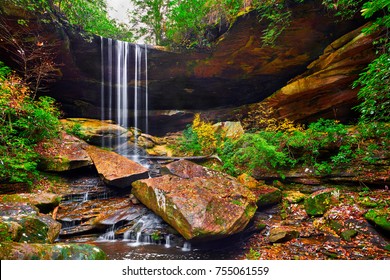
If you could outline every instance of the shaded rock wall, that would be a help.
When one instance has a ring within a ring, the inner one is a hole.
[[[308,70],[303,74],[290,81],[288,84],[263,101],[274,108],[276,112],[276,117],[282,119],[286,118],[296,121],[312,121],[321,117],[326,118],[332,118],[347,121],[357,114],[351,109],[358,104],[357,96],[358,88],[352,89],[352,82],[357,79],[359,74],[375,57],[373,46],[373,42],[378,34],[365,35],[360,31],[367,26],[364,26],[352,31],[333,42],[325,49],[323,54],[316,60],[308,66]]]

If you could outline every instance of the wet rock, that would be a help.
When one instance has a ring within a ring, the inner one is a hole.
[[[110,144],[114,144],[121,143],[125,142],[133,136],[133,132],[116,124],[109,120],[103,120],[83,118],[69,118],[61,120],[61,121],[64,126],[70,129],[76,126],[78,126],[84,140],[91,144],[101,146],[107,146]]]
[[[158,215],[179,232],[182,236],[188,240],[210,240],[225,237],[239,232],[243,230],[249,222],[256,210],[255,198],[249,190],[232,177],[224,174],[217,174],[207,177],[182,178],[171,175],[165,175],[161,177],[147,179],[134,182],[132,192],[141,202]]]
[[[173,156],[174,152],[173,150],[166,145],[157,145],[150,149],[147,149],[147,153],[151,156],[166,156],[170,157]]]
[[[18,217],[13,220],[22,226],[21,233],[21,237],[17,242],[34,243],[53,243],[58,236],[61,228],[61,224],[57,222],[49,216],[45,215],[41,215],[36,217]]]
[[[0,227],[9,234],[7,239],[19,242],[34,243],[53,243],[58,236],[61,228],[61,224],[57,222],[50,216],[43,214],[39,214],[38,210],[35,206],[19,203],[12,203],[9,202],[0,204],[0,218],[2,222]]]
[[[299,236],[299,231],[296,229],[292,227],[284,226],[275,226],[270,229],[268,240],[272,243],[280,243],[288,241],[294,238],[300,237]]]
[[[320,216],[324,214],[329,208],[332,202],[332,198],[334,195],[336,190],[334,189],[329,188],[315,192],[305,199],[305,203],[304,203],[307,214],[313,216]]]
[[[239,181],[250,189],[257,199],[257,205],[259,208],[266,207],[276,204],[280,202],[282,198],[282,192],[277,188],[270,186],[264,184],[257,181],[257,180],[250,176],[246,174],[243,174],[238,177]]]
[[[283,196],[289,203],[293,204],[298,203],[302,201],[306,198],[306,195],[298,191],[285,191],[283,192]]]
[[[59,172],[71,170],[92,165],[92,161],[91,159],[84,149],[86,143],[74,136],[70,135],[63,131],[62,130],[60,138],[52,140],[51,139],[51,143],[41,142],[36,149],[39,153],[41,159],[39,167],[41,170],[48,171]]]
[[[215,133],[221,134],[222,138],[228,137],[226,138],[236,139],[243,135],[244,134],[244,130],[240,122],[237,122],[227,121],[225,122],[220,122],[213,125],[214,130],[215,128]]]
[[[37,207],[30,204],[15,202],[17,203],[8,203],[10,202],[4,203],[0,203],[0,216],[19,216],[23,215],[28,216],[34,216],[38,215],[39,211]]]
[[[370,209],[364,216],[365,218],[376,226],[388,233],[389,235],[390,231],[390,211],[387,209]]]
[[[32,244],[8,242],[0,243],[0,259],[5,260],[103,260],[107,258],[106,254],[101,249],[96,246],[85,244]]]
[[[110,199],[106,199],[86,201],[81,203],[78,202],[62,204],[59,209],[57,215],[57,220],[61,222],[63,226],[60,233],[60,236],[72,236],[90,233],[95,233],[104,232],[109,227],[118,223],[129,223],[143,215],[147,210],[143,205],[134,205],[131,203],[129,198],[112,198]]]
[[[139,179],[148,178],[148,170],[139,164],[127,158],[110,151],[108,151],[92,146],[88,146],[86,149],[92,160],[99,174],[103,179],[106,184],[111,186],[123,188],[130,187],[132,182]]]
[[[0,201],[3,202],[13,203],[17,202],[22,203],[28,203],[33,205],[37,207],[41,213],[48,213],[58,206],[61,200],[61,197],[55,194],[50,193],[46,193],[40,192],[42,193],[23,193],[8,195],[0,195]]]

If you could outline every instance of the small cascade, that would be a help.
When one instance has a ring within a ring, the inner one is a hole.
[[[190,243],[186,241],[185,243],[184,241],[184,244],[182,248],[182,251],[189,252],[187,251],[191,251],[191,243]]]
[[[123,239],[126,241],[133,241],[128,245],[133,246],[137,246],[145,244],[154,244],[159,243],[153,237],[153,235],[161,226],[163,222],[161,218],[152,213],[143,216],[127,231],[124,234]]]
[[[171,238],[170,234],[169,234],[165,236],[165,246],[166,248],[170,248],[171,246]]]
[[[107,230],[106,233],[105,233],[98,238],[99,241],[114,241],[115,239],[115,229],[116,231],[115,225],[110,226]]]
[[[89,200],[89,192],[87,192],[89,191],[85,192],[83,197],[82,202],[85,202]]]
[[[125,156],[137,156],[137,138],[139,134],[138,128],[143,132],[148,133],[148,128],[149,124],[148,117],[149,113],[148,86],[148,77],[147,66],[148,62],[147,49],[147,45],[130,44],[130,43],[117,40],[105,39],[101,37],[101,88],[100,92],[101,114],[101,120],[111,120],[122,127],[127,128],[134,127],[134,136],[135,146],[133,150],[133,154],[129,154],[129,149],[122,149]],[[115,142],[110,136],[102,141],[103,147],[110,148],[121,145],[127,139],[119,136],[122,132],[118,130]]]

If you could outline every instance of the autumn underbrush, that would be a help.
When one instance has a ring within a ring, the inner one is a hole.
[[[0,183],[11,183],[26,184],[30,186],[39,178],[40,173],[38,169],[39,156],[35,149],[36,145],[43,140],[47,141],[58,136],[60,127],[59,118],[60,114],[56,106],[54,99],[47,97],[42,97],[33,100],[30,88],[14,73],[0,61]]]
[[[239,137],[234,139],[221,136],[213,128],[212,124],[206,120],[202,120],[201,115],[196,115],[193,124],[185,130],[177,145],[176,150],[185,155],[217,155],[223,162],[219,169],[235,176],[245,173],[251,174],[257,169],[279,174],[282,179],[285,173],[294,168],[307,168],[313,171],[313,175],[327,175],[335,171],[346,170],[352,166],[384,165],[390,156],[387,148],[390,143],[390,124],[381,122],[363,122],[353,125],[345,125],[335,120],[321,119],[310,124],[305,128],[288,120],[278,121],[272,118],[262,121],[257,121],[261,126],[246,127],[246,132]]]

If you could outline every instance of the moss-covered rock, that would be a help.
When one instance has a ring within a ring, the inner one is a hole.
[[[39,154],[41,158],[39,168],[45,171],[59,172],[71,170],[93,165],[91,159],[84,149],[87,144],[83,141],[72,135],[67,134],[66,132],[62,131],[59,139],[55,139],[50,141],[49,143],[45,142],[41,142],[36,149]]]
[[[268,238],[270,243],[279,243],[288,241],[294,238],[300,237],[299,236],[299,231],[296,229],[292,227],[282,226],[276,226],[272,228],[271,228],[269,233],[269,237]]]
[[[45,215],[38,216],[26,216],[22,217],[10,218],[12,220],[17,223],[22,227],[20,230],[21,235],[19,240],[17,240],[18,242],[37,243],[53,243],[58,236],[61,228],[61,224],[57,222],[49,216]]]
[[[299,191],[283,191],[283,196],[286,200],[287,201],[292,204],[301,203],[299,202],[303,201],[306,197],[307,196]]]
[[[36,243],[53,243],[58,236],[61,228],[61,224],[54,220],[51,216],[39,213],[38,209],[34,206],[18,202],[16,203],[6,202],[8,203],[0,203],[0,224],[2,228],[1,233],[2,231],[5,240],[11,240],[19,242]]]
[[[359,232],[353,229],[347,229],[349,230],[345,230],[340,233],[340,237],[346,241],[351,241],[353,237],[355,237],[358,233]]]
[[[0,195],[0,201],[3,202],[13,203],[17,202],[22,203],[28,203],[33,205],[37,207],[41,213],[47,213],[53,210],[57,206],[58,206],[61,201],[61,197],[55,194],[50,193],[46,193],[40,192],[42,193],[23,193],[7,195]]]
[[[16,241],[20,239],[22,226],[17,223],[13,221],[4,220],[3,218],[0,218],[0,242],[11,241]]]
[[[304,203],[307,214],[311,216],[320,216],[322,215],[328,210],[330,206],[333,202],[332,196],[336,190],[334,189],[329,188],[315,192],[305,199],[305,203]]]
[[[258,181],[252,177],[247,174],[244,173],[238,177],[239,181],[250,189],[257,199],[257,205],[259,208],[266,207],[276,204],[280,202],[282,198],[282,193],[278,188],[270,186],[267,185]]]
[[[130,139],[134,134],[130,131],[125,128],[118,125],[109,120],[104,120],[104,121],[96,119],[80,118],[69,118],[61,120],[61,121],[64,126],[68,129],[72,129],[76,126],[78,126],[83,139],[89,143],[94,145],[103,146],[103,143],[123,143]]]
[[[25,243],[3,242],[0,245],[0,259],[5,260],[103,260],[107,258],[106,254],[99,248],[95,246],[87,244],[29,244]]]
[[[364,216],[366,219],[381,229],[387,232],[388,233],[390,233],[390,213],[389,209],[370,209]]]

